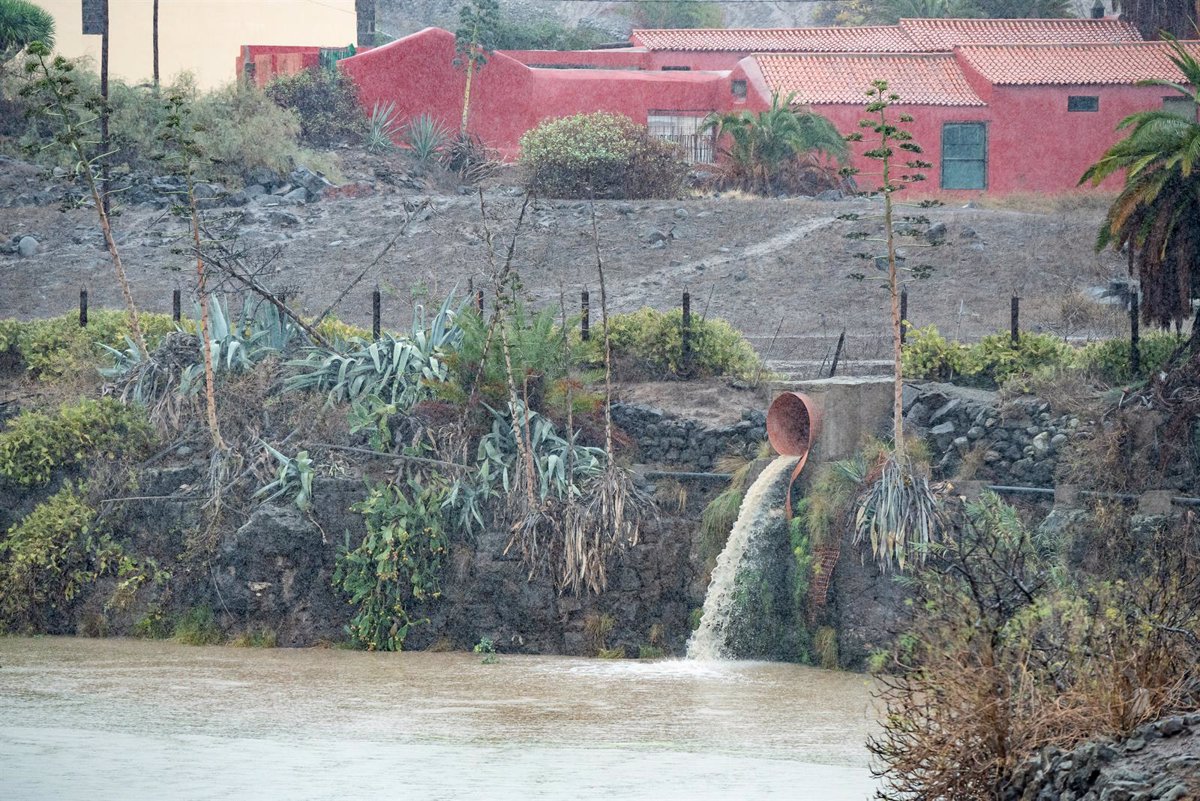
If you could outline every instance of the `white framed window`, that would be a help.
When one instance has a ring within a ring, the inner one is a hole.
[[[704,121],[709,115],[711,111],[653,110],[648,114],[647,124],[651,134],[679,145],[686,160],[693,163],[714,163],[714,131],[701,131]]]

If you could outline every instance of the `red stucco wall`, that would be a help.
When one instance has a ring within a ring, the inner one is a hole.
[[[469,129],[484,142],[509,157],[517,156],[520,136],[543,119],[597,111],[619,112],[645,124],[648,111],[655,109],[705,111],[712,109],[728,91],[728,78],[722,74],[704,73],[589,69],[585,70],[533,69],[502,53],[494,53],[473,80]],[[357,83],[366,109],[377,103],[395,102],[400,120],[428,113],[455,131],[459,126],[465,81],[465,70],[454,67],[454,35],[438,29],[428,29],[339,63]]]

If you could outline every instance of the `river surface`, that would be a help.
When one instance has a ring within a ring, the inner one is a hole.
[[[502,655],[498,664],[486,665],[473,653],[374,654],[329,649],[241,649],[143,641],[0,637],[0,800],[15,801],[230,799],[572,799],[763,799],[864,800],[874,788],[863,743],[873,728],[869,677],[774,663],[669,661],[649,662]]]

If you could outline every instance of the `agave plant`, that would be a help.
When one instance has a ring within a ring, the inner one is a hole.
[[[903,571],[911,559],[919,564],[923,563],[931,545],[939,539],[944,525],[940,505],[926,474],[911,458],[892,453],[882,458],[877,478],[867,484],[858,502],[854,520],[855,544],[868,543],[881,570],[885,571],[892,567]]]
[[[422,114],[409,121],[404,130],[403,138],[404,142],[411,150],[413,156],[422,164],[428,164],[436,160],[440,156],[450,139],[450,132],[444,125],[427,114]]]
[[[293,501],[300,510],[307,511],[311,508],[314,471],[314,464],[307,451],[299,451],[295,458],[289,457],[263,441],[262,446],[279,463],[275,479],[255,492],[253,498],[264,498],[269,502],[286,495],[294,495]]]
[[[447,298],[431,321],[426,322],[425,309],[419,305],[415,311],[411,332],[403,337],[386,333],[376,342],[353,336],[348,342],[350,350],[344,353],[328,348],[310,348],[304,357],[289,362],[288,366],[299,371],[285,382],[285,391],[318,390],[327,391],[330,403],[351,402],[373,396],[401,410],[408,409],[427,396],[429,384],[443,382],[449,377],[449,368],[444,358],[444,353],[458,349],[462,334],[456,323],[457,313],[452,307],[452,298]]]
[[[268,356],[283,353],[299,333],[299,328],[290,318],[282,314],[272,305],[246,298],[236,320],[230,317],[225,303],[215,296],[209,300],[209,330],[214,372],[234,374],[247,371]],[[203,362],[199,361],[186,370],[180,383],[181,393],[195,392],[203,382]]]
[[[399,132],[399,126],[396,116],[395,103],[390,101],[384,104],[376,103],[373,107],[368,119],[368,125],[365,144],[368,151],[375,153],[389,152],[395,148],[395,140]]]

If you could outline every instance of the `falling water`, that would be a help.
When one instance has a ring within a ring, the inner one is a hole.
[[[690,659],[712,660],[730,658],[728,644],[735,621],[737,575],[747,567],[748,557],[757,549],[751,548],[757,535],[766,530],[783,515],[784,494],[789,486],[790,472],[799,460],[795,457],[778,457],[767,466],[746,492],[737,518],[724,549],[718,557],[704,603],[700,624],[688,642],[687,654]]]

